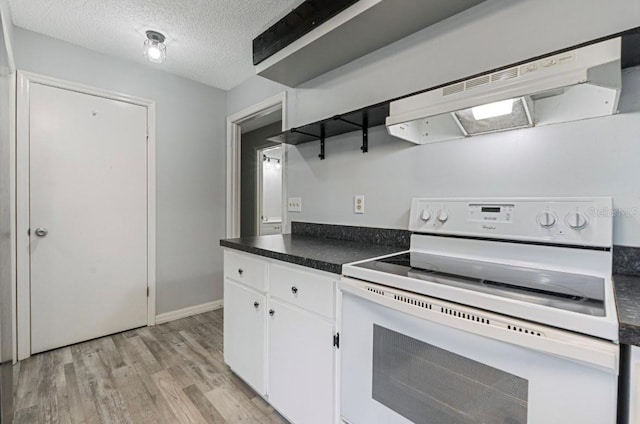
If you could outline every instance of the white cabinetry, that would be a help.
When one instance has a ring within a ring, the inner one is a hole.
[[[262,292],[266,292],[266,283],[267,263],[249,255],[225,251],[224,258],[224,272],[225,278],[229,278],[237,281],[258,291]]]
[[[630,362],[630,366],[629,370],[630,374],[629,389],[629,424],[640,424],[640,347],[632,346],[631,349]]]
[[[336,421],[336,351],[333,345],[335,330],[335,277],[330,274],[234,251],[225,251],[224,359],[233,371],[269,401],[273,407],[294,424],[325,424]]]
[[[251,386],[259,393],[264,396],[266,392],[264,365],[263,361],[265,341],[265,319],[266,297],[254,290],[226,278],[224,284],[225,307],[224,312],[224,358],[226,363]]]
[[[258,235],[264,235],[281,234],[282,232],[282,223],[280,222],[261,222],[260,225],[260,234]]]
[[[224,258],[224,358],[226,363],[251,386],[259,393],[264,396],[266,392],[266,383],[263,360],[266,343],[266,290],[267,264],[243,254],[225,251]]]
[[[268,350],[268,392],[269,402],[295,424],[324,424],[331,423],[334,417],[334,349],[332,345],[334,331],[333,324],[308,312],[287,304],[273,298],[268,305],[274,313],[268,317],[269,327]]]

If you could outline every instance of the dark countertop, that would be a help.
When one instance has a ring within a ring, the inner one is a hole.
[[[221,246],[336,274],[342,274],[342,265],[361,260],[400,252],[408,250],[410,232],[406,231],[357,227],[338,226],[293,222],[293,234],[276,235],[220,240]],[[616,246],[614,250],[614,270],[613,281],[618,311],[620,344],[640,346],[640,276],[628,275],[617,273],[631,270],[630,274],[634,273],[640,261],[640,249]],[[627,262],[635,264],[635,268],[623,267]],[[321,234],[330,234],[333,238],[321,237]]]
[[[316,269],[336,274],[342,274],[342,265],[361,260],[406,251],[406,248],[385,245],[310,236],[294,234],[279,234],[256,237],[248,237],[232,239],[225,239],[220,241],[221,246]]]
[[[640,346],[640,276],[635,276],[615,274],[613,277],[614,288],[616,297],[618,311],[620,344],[624,344]]]

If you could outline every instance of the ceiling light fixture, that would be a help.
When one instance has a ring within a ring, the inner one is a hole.
[[[270,157],[263,154],[263,161],[266,168],[272,168],[274,165],[277,170],[281,167],[281,159],[273,157]],[[271,164],[273,160],[274,164]]]
[[[144,45],[144,54],[151,62],[158,63],[162,63],[166,58],[166,46],[164,43],[165,39],[164,35],[160,33],[155,31],[150,30],[146,32],[147,40],[145,40]]]

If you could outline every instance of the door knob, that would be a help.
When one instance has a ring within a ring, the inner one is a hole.
[[[45,228],[37,228],[35,231],[35,235],[39,237],[43,237],[47,236],[48,232],[49,231]]]
[[[254,308],[258,309],[259,305],[259,301],[258,303],[257,301],[253,303]]]
[[[275,312],[275,310],[271,309],[269,311],[269,315],[272,316],[274,316]]]

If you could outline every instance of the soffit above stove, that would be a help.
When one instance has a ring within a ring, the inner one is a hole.
[[[572,121],[614,114],[617,110],[621,86],[621,40],[620,37],[546,57],[469,79],[395,101],[390,103],[390,114],[385,123],[391,135],[419,144],[451,140],[479,134]]]
[[[485,1],[479,0],[307,0],[254,39],[254,62],[257,74],[290,87],[294,87],[429,26],[453,16]]]

